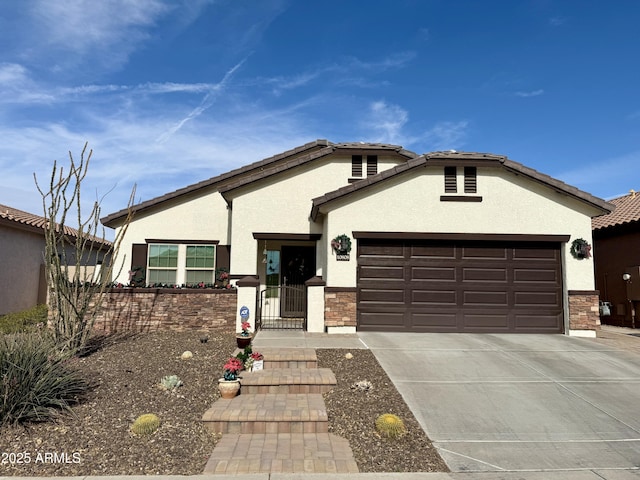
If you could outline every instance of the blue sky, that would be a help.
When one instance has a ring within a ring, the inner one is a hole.
[[[78,157],[85,141],[95,150],[83,192],[88,201],[104,195],[103,216],[124,208],[133,184],[137,184],[137,201],[144,201],[316,139],[395,143],[418,153],[447,149],[498,153],[606,199],[640,187],[640,1],[509,0],[321,0],[183,0],[24,0],[0,2],[0,203],[39,214],[43,211],[32,174],[47,183],[54,158],[64,164],[70,151]]]

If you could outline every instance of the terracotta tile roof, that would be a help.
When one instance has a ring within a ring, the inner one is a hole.
[[[592,219],[592,229],[595,230],[605,229],[606,228],[640,221],[640,193],[631,190],[629,194],[610,200],[610,203],[615,206],[615,210],[608,214]]]
[[[47,223],[47,219],[43,217],[39,216],[20,210],[1,204],[0,205],[0,223],[11,227],[38,233],[42,233]],[[65,226],[65,234],[71,237],[75,238],[78,233],[76,229]],[[92,240],[105,245],[110,245],[112,242],[96,237],[90,237]]]
[[[316,220],[321,206],[336,199],[383,181],[412,169],[435,165],[451,165],[452,161],[457,165],[494,166],[504,168],[516,174],[528,177],[532,180],[543,184],[559,192],[573,197],[588,203],[606,213],[611,212],[615,207],[605,201],[586,192],[580,190],[561,181],[511,160],[505,156],[488,153],[447,151],[441,151],[428,153],[410,160],[403,164],[381,172],[375,175],[323,195],[312,200],[311,219]]]

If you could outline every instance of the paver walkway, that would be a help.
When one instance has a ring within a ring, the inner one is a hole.
[[[223,434],[205,468],[203,474],[298,473],[358,473],[358,468],[347,440],[328,433],[328,417],[322,395],[336,384],[335,374],[328,369],[318,369],[315,350],[310,348],[284,349],[261,348],[265,361],[263,371],[246,373],[241,376],[241,393],[233,399],[219,399],[204,414],[202,419],[206,428],[213,432]]]

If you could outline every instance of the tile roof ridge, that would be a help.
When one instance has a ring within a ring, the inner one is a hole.
[[[6,220],[34,230],[44,230],[48,223],[48,218],[34,214],[2,204],[0,204],[0,220]],[[87,238],[92,241],[108,245],[112,243],[108,240],[97,237],[91,235],[87,235]],[[65,225],[64,230],[65,235],[76,237],[78,233],[78,230]]]
[[[608,200],[616,208],[611,213],[597,217],[592,220],[592,230],[600,230],[613,227],[640,222],[640,193],[632,188],[628,193]]]

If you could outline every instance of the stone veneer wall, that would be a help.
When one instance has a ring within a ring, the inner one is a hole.
[[[600,328],[599,305],[599,291],[572,291],[568,291],[569,301],[569,326],[570,330],[597,330]]]
[[[325,287],[325,327],[357,326],[356,292],[356,288]]]
[[[178,331],[191,330],[213,330],[220,329],[228,331],[235,331],[235,321],[237,306],[237,295],[235,290],[193,289],[167,289],[133,288],[131,289],[113,289],[107,293],[95,323],[95,328],[112,332],[117,331],[146,331],[169,330]]]

